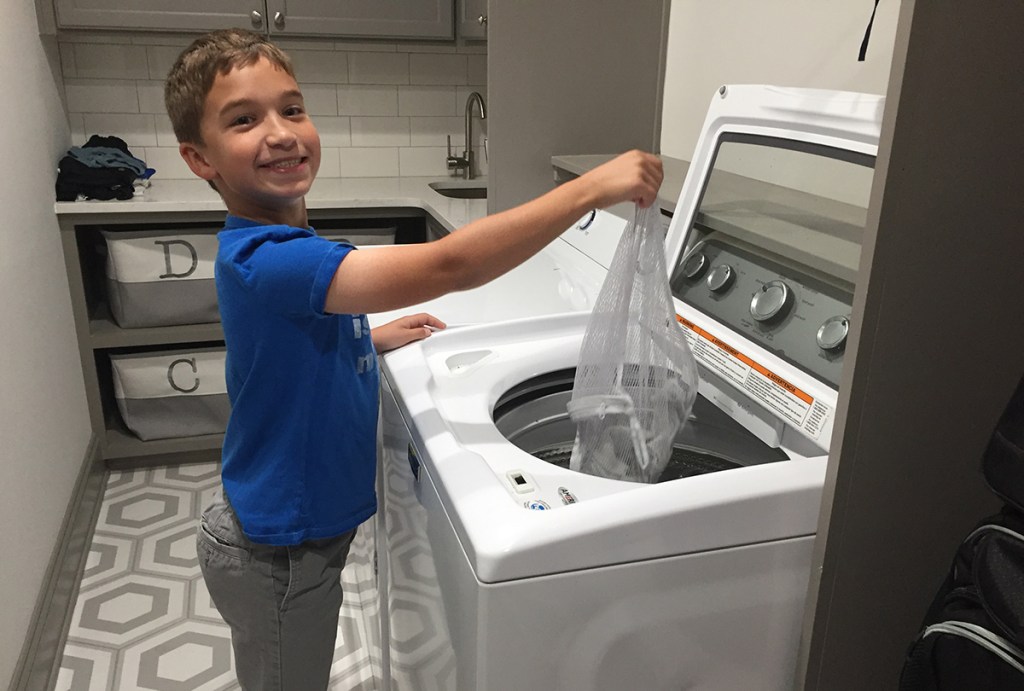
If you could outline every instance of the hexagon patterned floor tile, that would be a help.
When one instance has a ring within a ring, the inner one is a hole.
[[[199,516],[219,488],[219,465],[211,463],[111,472],[107,482],[99,518],[89,552],[54,691],[238,691],[229,632],[210,599],[198,567],[194,535]],[[345,597],[340,616],[330,687],[333,691],[372,691],[379,686],[381,656],[376,627],[379,606],[373,570],[374,544],[368,531],[361,529],[352,545],[342,578]]]

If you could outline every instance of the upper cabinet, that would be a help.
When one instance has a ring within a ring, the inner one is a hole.
[[[54,0],[58,27],[64,28],[92,28],[179,31],[203,31],[221,28],[242,27],[276,35],[436,39],[454,39],[453,0],[393,0],[383,3],[378,0],[177,0],[172,4],[162,0],[133,0],[130,4],[120,0]]]
[[[458,3],[457,14],[458,33],[461,38],[476,40],[485,40],[487,36],[487,29],[488,15],[487,0],[462,0]]]
[[[320,35],[441,39],[454,39],[453,14],[453,0],[391,0],[385,3],[378,0],[266,0],[270,34]]]

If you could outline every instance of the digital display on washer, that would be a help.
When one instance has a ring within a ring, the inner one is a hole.
[[[874,155],[781,138],[732,133],[721,136],[686,244],[671,274],[673,295],[819,379],[838,387],[873,174]]]

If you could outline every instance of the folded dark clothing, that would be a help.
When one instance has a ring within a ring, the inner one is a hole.
[[[55,186],[57,201],[74,201],[80,196],[90,199],[106,200],[113,199],[131,199],[134,195],[134,180],[146,172],[145,162],[133,156],[125,141],[115,136],[92,135],[82,147],[72,147],[59,162],[57,179]]]
[[[115,168],[119,167],[132,169],[140,177],[147,167],[145,162],[115,147],[72,147],[68,150],[67,154],[89,167],[94,168],[106,167]]]
[[[113,136],[109,136],[91,135],[89,139],[83,146],[83,148],[98,147],[118,149],[127,154],[132,155],[125,141],[119,137]]]
[[[117,168],[92,168],[67,155],[61,159],[55,188],[57,201],[74,201],[80,195],[90,199],[106,200],[113,199],[131,199],[134,194],[133,182],[137,176],[133,169],[121,167]]]

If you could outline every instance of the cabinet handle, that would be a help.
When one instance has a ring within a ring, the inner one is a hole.
[[[285,26],[285,17],[284,13],[280,12],[276,12],[274,16],[274,25],[276,29],[280,30],[284,30]]]
[[[253,10],[250,15],[251,23],[253,28],[260,29],[263,25],[263,17],[261,13],[257,10]]]
[[[485,15],[480,15],[477,19],[478,24],[482,26],[486,25],[488,21],[488,17]]]

